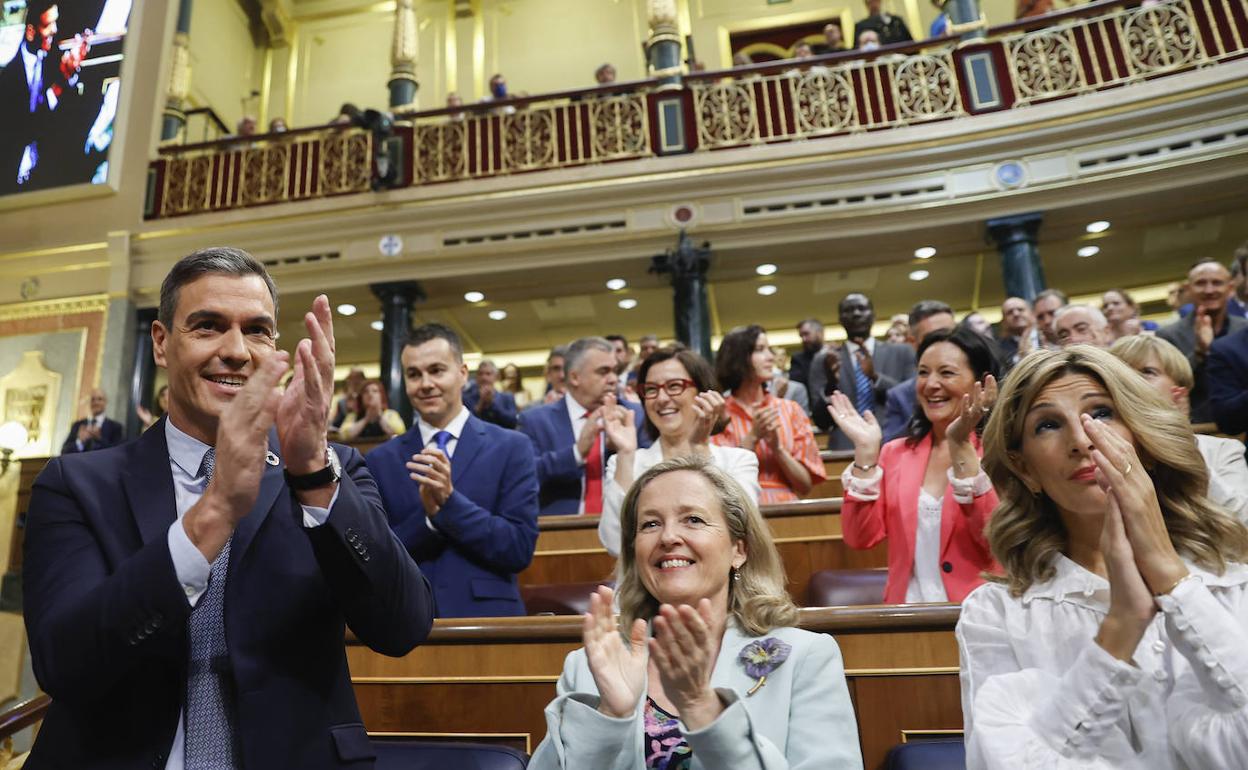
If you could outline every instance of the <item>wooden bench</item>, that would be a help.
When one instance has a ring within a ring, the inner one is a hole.
[[[761,510],[769,525],[786,569],[790,593],[798,603],[804,602],[811,573],[823,569],[869,569],[887,566],[886,544],[865,551],[849,548],[843,541],[839,512],[841,499],[828,499],[812,499],[789,503],[762,506]],[[597,538],[598,515],[543,517],[539,518],[539,538],[533,561],[519,576],[520,585],[536,585],[586,583],[611,578],[616,562],[605,550]]]
[[[581,645],[581,619],[568,617],[438,620],[427,643],[403,658],[386,658],[349,639],[347,653],[366,728],[374,735],[471,736],[477,740],[496,741],[533,751],[545,734],[544,708],[552,699],[565,656]],[[960,731],[962,726],[957,651],[953,630],[959,613],[955,604],[803,609],[801,627],[834,635],[841,647],[867,768],[880,768],[887,750],[910,735]]]

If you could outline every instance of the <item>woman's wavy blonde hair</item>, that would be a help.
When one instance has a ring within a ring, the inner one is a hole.
[[[1068,549],[1067,532],[1054,504],[1043,492],[1033,495],[1023,483],[1017,464],[1027,412],[1041,391],[1058,378],[1069,375],[1086,375],[1104,386],[1115,406],[1115,417],[1131,432],[1143,467],[1152,479],[1170,538],[1177,551],[1207,570],[1222,574],[1228,561],[1244,561],[1248,551],[1248,529],[1206,497],[1209,475],[1187,418],[1122,361],[1107,352],[1087,345],[1076,345],[1063,350],[1036,352],[1024,358],[1007,376],[984,434],[984,464],[1000,499],[985,531],[992,553],[1003,568],[1011,594],[1019,596],[1034,583],[1050,580],[1055,574],[1054,557]]]
[[[639,515],[638,506],[640,494],[648,484],[660,476],[677,471],[688,471],[701,475],[713,490],[726,521],[730,540],[744,542],[747,561],[737,569],[739,579],[729,578],[729,613],[749,634],[760,635],[778,627],[795,625],[799,612],[785,590],[786,577],[779,554],[772,540],[769,529],[756,504],[739,484],[705,457],[685,456],[667,460],[648,469],[630,487],[621,509],[621,549],[616,578],[621,632],[626,636],[637,618],[649,620],[657,613],[660,603],[646,588],[638,573],[634,547]]]

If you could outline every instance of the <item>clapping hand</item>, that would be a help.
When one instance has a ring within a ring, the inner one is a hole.
[[[683,722],[691,729],[696,730],[709,724],[723,711],[723,705],[710,683],[721,640],[713,621],[710,600],[703,597],[696,608],[686,605],[675,607],[663,604],[654,620],[655,636],[649,641],[650,655],[654,659],[664,692],[676,707]]]
[[[411,479],[419,484],[419,494],[427,517],[434,517],[453,492],[452,475],[450,460],[440,449],[428,447],[421,452],[413,455],[406,465]]]
[[[612,717],[623,718],[633,715],[646,687],[648,668],[647,630],[645,619],[634,620],[627,645],[622,640],[612,613],[613,589],[602,585],[591,596],[589,610],[583,617],[583,642],[588,664],[600,697],[599,712]]]
[[[967,443],[972,432],[989,413],[990,408],[995,402],[998,389],[995,377],[989,373],[982,383],[976,382],[971,393],[963,395],[960,407],[959,415],[949,424],[946,435],[951,444],[958,445]]]
[[[632,411],[627,408],[616,403],[614,396],[608,396],[608,402],[600,409],[603,432],[605,431],[609,443],[619,454],[631,454],[637,450],[637,434]]]
[[[325,430],[333,394],[335,343],[332,318],[328,298],[324,294],[316,296],[311,310],[304,318],[309,335],[298,342],[294,358],[294,375],[281,397],[276,416],[278,436],[284,461],[289,472],[296,475],[305,475],[319,471],[326,466],[327,439]]]
[[[1213,325],[1212,317],[1199,309],[1195,311],[1194,324],[1196,341],[1196,352],[1203,355],[1208,352],[1215,338],[1215,332]]]
[[[882,440],[882,430],[870,409],[860,416],[847,396],[838,390],[828,397],[828,412],[838,427],[852,442],[856,452],[860,449],[873,455],[864,465],[874,463],[874,455],[878,455],[879,448]]]
[[[749,435],[755,443],[764,442],[775,444],[779,428],[779,415],[776,406],[771,406],[758,410],[753,415],[753,422]]]
[[[722,418],[725,408],[725,401],[720,393],[709,390],[696,395],[692,405],[695,416],[695,422],[690,440],[691,444],[698,445],[706,444],[715,426]]]

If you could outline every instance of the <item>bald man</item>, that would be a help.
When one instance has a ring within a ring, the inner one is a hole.
[[[110,447],[121,443],[124,439],[124,428],[120,423],[105,416],[104,412],[107,405],[107,396],[100,388],[92,389],[89,401],[90,415],[74,423],[62,448],[62,454],[78,453]]]

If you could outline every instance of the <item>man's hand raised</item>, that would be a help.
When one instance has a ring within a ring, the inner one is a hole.
[[[304,319],[309,336],[301,339],[296,348],[293,377],[282,396],[277,410],[276,421],[282,457],[289,472],[294,475],[306,475],[325,468],[327,442],[325,429],[333,393],[335,346],[331,309],[326,295],[318,295]]]
[[[213,478],[202,497],[183,517],[183,526],[190,540],[210,563],[215,560],[239,522],[252,508],[258,495],[261,480],[265,472],[268,432],[274,421],[282,394],[276,387],[288,367],[289,354],[279,351],[261,363],[235,397],[223,410],[218,421]]]

